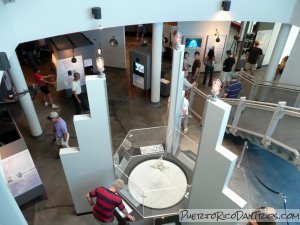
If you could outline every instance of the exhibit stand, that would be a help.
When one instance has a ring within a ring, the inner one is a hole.
[[[31,157],[30,153],[22,136],[9,113],[4,107],[0,109],[1,124],[2,128],[0,134],[0,141],[2,145],[0,148],[0,153],[3,170],[8,187],[10,190],[18,205],[22,205],[40,196],[45,195],[45,190],[39,175]]]
[[[134,49],[130,50],[129,54],[130,56],[130,73],[131,85],[135,86],[144,90],[147,91],[151,88],[151,49],[148,47],[141,47]]]

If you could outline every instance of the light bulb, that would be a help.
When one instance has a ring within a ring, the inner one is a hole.
[[[96,62],[98,72],[102,73],[105,69],[104,66],[104,59],[101,57],[97,57]]]
[[[175,36],[176,49],[178,49],[180,44],[181,44],[182,37],[182,33],[178,31],[177,32]]]

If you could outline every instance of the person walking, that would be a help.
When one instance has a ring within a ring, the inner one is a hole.
[[[57,157],[55,158],[59,158],[59,151],[61,148],[65,148],[69,147],[69,135],[66,123],[59,115],[57,112],[54,111],[49,114],[48,118],[52,121],[53,125],[53,129],[54,137],[57,147]]]
[[[249,69],[252,76],[254,73],[254,69],[255,71],[257,67],[257,63],[259,59],[260,59],[263,54],[262,50],[263,49],[259,48],[259,41],[255,41],[254,46],[248,49],[246,54],[247,62],[245,66],[246,71],[249,71]]]
[[[82,92],[80,80],[80,74],[77,72],[74,73],[74,78],[72,82],[72,97],[76,110],[76,114],[81,114],[82,112],[82,110],[89,113],[89,107],[88,107],[83,95]]]
[[[54,77],[56,76],[52,74],[50,74],[45,76],[40,73],[40,69],[39,71],[35,66],[33,69],[33,77],[40,89],[43,94],[44,102],[45,106],[51,105],[53,109],[59,108],[59,106],[55,105],[53,102],[53,100],[49,89],[47,85],[48,84],[56,85],[54,84],[57,82],[53,81],[48,81],[47,79]]]
[[[214,70],[215,58],[214,47],[212,47],[209,51],[206,57],[205,58],[204,62],[205,66],[205,71],[203,81],[203,85],[206,85],[207,75],[209,74],[210,77],[209,78],[208,86],[211,87],[212,85],[213,76]]]
[[[228,98],[238,98],[239,94],[240,96],[240,92],[242,89],[242,83],[237,80],[237,76],[236,73],[232,72],[230,74],[230,79],[231,79],[228,85],[225,90],[223,97]]]
[[[121,196],[117,193],[125,187],[124,181],[120,179],[116,179],[110,188],[100,187],[97,188],[91,191],[86,194],[86,198],[89,203],[93,208],[93,215],[96,220],[99,224],[108,225],[118,224],[115,218],[114,217],[114,212],[116,207],[120,208],[119,209],[129,220],[133,221],[136,219],[130,214],[129,214],[122,202]],[[96,198],[96,203],[94,203],[93,198]]]
[[[229,84],[230,79],[229,74],[232,70],[232,68],[235,63],[235,58],[234,58],[232,53],[231,50],[227,50],[226,52],[227,56],[223,63],[223,68],[221,74],[221,78],[222,86],[225,87],[228,82]]]

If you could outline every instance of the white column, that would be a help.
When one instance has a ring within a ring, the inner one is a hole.
[[[151,102],[154,103],[158,103],[160,100],[160,87],[161,69],[162,49],[163,26],[163,23],[155,23],[154,25],[153,23],[152,38],[152,53],[151,80]]]
[[[33,104],[29,93],[26,93],[26,94],[18,96],[20,103],[25,114],[26,119],[29,125],[30,131],[33,136],[39,136],[42,134],[42,130],[39,121]],[[28,89],[19,61],[15,52],[14,51],[9,60],[11,68],[9,69],[9,73],[16,91],[18,93],[23,92],[23,91]]]
[[[173,50],[172,70],[171,81],[172,79],[171,86],[171,91],[170,100],[169,113],[167,130],[166,147],[168,153],[175,155],[177,150],[180,133],[176,129],[180,129],[182,111],[183,95],[184,97],[183,90],[183,77],[184,77],[182,69],[184,53],[184,45],[180,45],[178,49]]]
[[[92,209],[86,200],[85,195],[88,192],[99,186],[104,186],[108,187],[114,182],[114,166],[112,152],[112,144],[108,100],[105,75],[103,73],[100,78],[99,75],[87,76],[86,79],[87,92],[89,96],[99,96],[96,98],[89,98],[90,114],[76,115],[74,117],[74,124],[79,146],[80,147],[64,148],[60,150],[60,156],[65,174],[71,194],[75,208],[77,214],[85,213],[91,211]],[[81,165],[79,170],[77,165]]]
[[[27,223],[23,215],[12,194],[7,185],[1,163],[1,156],[0,158],[0,191],[1,195],[0,208],[0,221],[1,225],[9,225],[14,224],[23,225],[27,225]]]
[[[228,187],[229,183],[237,158],[237,156],[227,149],[222,146],[222,142],[231,109],[230,105],[218,99],[214,102],[210,100],[207,100],[206,110],[204,120],[200,143],[199,142],[198,154],[196,164],[194,171],[192,185],[189,197],[187,209],[241,209],[248,203]],[[217,225],[221,223],[215,222],[209,223],[203,222],[200,224],[210,225]],[[198,224],[200,223],[192,223],[188,221],[182,221],[184,225],[189,225]],[[221,225],[230,225],[234,223],[224,221]],[[184,219],[180,213],[180,219]]]
[[[292,25],[288,24],[282,24],[280,29],[278,37],[276,41],[272,55],[269,62],[265,76],[265,81],[272,81],[275,75],[277,67],[279,62],[286,43],[289,36],[290,31],[292,27]]]

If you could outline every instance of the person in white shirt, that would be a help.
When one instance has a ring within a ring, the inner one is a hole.
[[[80,81],[80,74],[77,72],[74,73],[74,78],[72,82],[72,97],[76,110],[76,114],[82,114],[82,109],[87,113],[89,113],[89,107],[88,107],[83,95],[82,94],[81,86]]]
[[[185,135],[188,131],[188,123],[189,107],[189,102],[187,98],[188,97],[188,93],[186,90],[185,95],[183,102],[182,115],[182,123]]]

